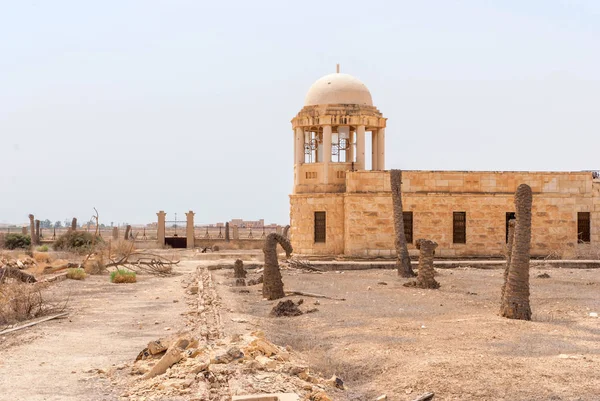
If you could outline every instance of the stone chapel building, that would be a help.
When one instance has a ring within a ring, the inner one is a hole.
[[[350,75],[337,73],[327,75],[317,80],[310,88],[305,98],[304,106],[292,121],[294,136],[294,189],[290,196],[291,240],[296,253],[304,255],[321,255],[359,257],[395,256],[393,218],[389,171],[385,171],[385,137],[386,119],[374,105],[369,90],[361,81]],[[532,257],[556,254],[567,257],[575,254],[578,248],[600,243],[600,180],[596,172],[555,172],[403,171],[402,189],[405,230],[410,252],[415,253],[415,241],[420,238],[432,239],[439,244],[435,255],[439,257],[493,257],[503,255],[506,242],[508,221],[514,216],[514,193],[520,183],[531,185],[534,194],[532,218]],[[365,139],[369,135],[371,140],[372,166],[365,166]]]

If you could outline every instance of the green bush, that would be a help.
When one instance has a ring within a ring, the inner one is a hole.
[[[82,231],[68,231],[57,238],[53,245],[54,250],[77,251],[86,251],[90,250],[94,241],[94,235],[88,232]],[[102,237],[97,237],[95,241],[96,244],[103,243]]]
[[[116,270],[111,272],[110,277],[110,281],[113,283],[134,283],[137,281],[135,272],[123,269],[118,269]]]
[[[38,253],[39,252],[47,252],[49,251],[49,247],[46,245],[44,245],[37,248]]]
[[[26,249],[30,247],[31,243],[31,237],[28,235],[18,234],[16,233],[6,234],[4,242],[4,247],[8,249],[14,249],[21,248]]]

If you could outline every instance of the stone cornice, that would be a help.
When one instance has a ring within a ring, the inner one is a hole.
[[[325,105],[306,106],[291,120],[293,128],[299,127],[306,128],[328,125],[350,125],[357,126],[364,125],[368,129],[386,128],[386,119],[376,107],[372,106],[348,104],[331,104]]]

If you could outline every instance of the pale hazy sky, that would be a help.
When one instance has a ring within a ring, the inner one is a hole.
[[[0,1],[0,222],[22,223],[30,212],[40,219],[61,220],[75,216],[85,222],[97,207],[102,222],[153,222],[160,208],[183,219],[185,210],[194,209],[199,224],[241,217],[285,224],[289,221],[289,199],[293,178],[293,134],[290,121],[301,108],[307,89],[321,76],[335,71],[335,64],[363,81],[370,88],[375,105],[388,117],[386,168],[412,169],[485,170],[600,170],[600,2],[595,0],[349,1],[178,1],[174,0],[32,1]]]

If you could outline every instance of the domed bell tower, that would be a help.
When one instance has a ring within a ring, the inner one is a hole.
[[[311,193],[337,193],[345,191],[345,179],[347,171],[365,170],[365,138],[370,132],[372,153],[370,170],[384,170],[385,160],[385,135],[386,119],[373,104],[370,92],[362,82],[351,75],[340,73],[338,64],[336,73],[327,75],[317,80],[310,88],[305,98],[304,107],[291,121],[294,132],[294,194]]]

